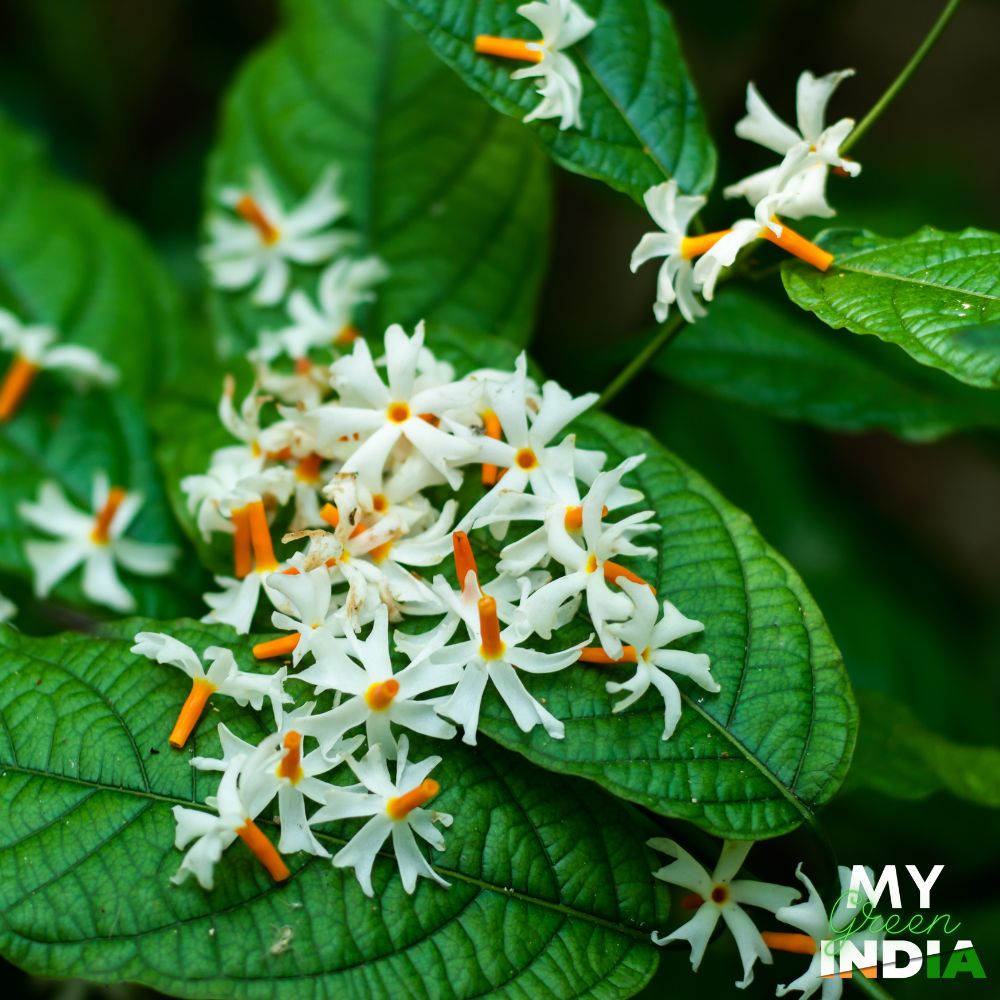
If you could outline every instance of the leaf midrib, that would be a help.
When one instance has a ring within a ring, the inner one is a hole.
[[[504,887],[449,867],[433,864],[436,870],[456,880],[485,892],[491,892],[505,899],[515,899],[557,913],[569,919],[575,919],[619,933],[647,944],[650,940],[644,931],[567,905],[542,898],[520,890]],[[211,812],[201,804],[178,797],[143,789],[105,784],[85,778],[51,772],[1,760],[0,766],[8,771],[20,773],[29,777],[55,781],[105,792],[127,795],[141,800]],[[316,838],[338,846],[344,846],[349,839],[316,830]],[[293,876],[319,859],[311,857]],[[392,854],[383,850],[378,853],[381,858],[392,858]],[[260,821],[269,826],[277,826],[271,821]],[[156,930],[169,929],[165,927]]]

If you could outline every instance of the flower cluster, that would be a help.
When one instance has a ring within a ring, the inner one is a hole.
[[[811,880],[797,867],[796,875],[807,891],[807,898],[798,904],[799,889],[764,882],[736,878],[753,843],[746,841],[725,841],[715,870],[709,872],[674,840],[654,837],[648,845],[675,859],[654,873],[656,878],[687,890],[680,907],[695,911],[693,917],[666,936],[653,933],[652,940],[660,946],[683,940],[690,945],[692,968],[697,972],[709,942],[721,918],[733,935],[743,966],[744,978],[735,985],[745,989],[753,980],[753,966],[758,959],[767,964],[773,963],[772,950],[810,956],[810,963],[805,972],[790,984],[777,986],[776,995],[780,997],[794,990],[799,991],[803,1000],[822,988],[822,1000],[838,1000],[843,990],[840,977],[822,977],[820,947],[837,956],[847,942],[860,949],[866,940],[881,940],[885,928],[877,930],[863,918],[871,901],[864,889],[850,889],[851,869],[839,867],[839,897],[829,913]],[[750,906],[764,910],[796,930],[792,932],[774,931],[760,932],[744,908]],[[873,872],[866,868],[870,886]]]
[[[206,621],[231,626],[235,645],[269,607],[271,625],[282,634],[252,646],[256,661],[284,661],[277,672],[240,669],[231,650],[213,646],[200,655],[173,636],[140,632],[133,651],[184,671],[192,684],[169,741],[183,748],[210,699],[228,697],[259,712],[268,701],[275,731],[252,747],[221,726],[222,759],[195,758],[194,766],[223,773],[210,813],[178,808],[177,845],[188,849],[177,880],[191,872],[207,887],[224,848],[242,838],[278,878],[288,873],[280,855],[298,851],[328,856],[315,827],[334,819],[368,817],[332,864],[353,868],[368,894],[374,857],[391,840],[404,887],[411,892],[419,876],[440,880],[416,844],[419,838],[440,851],[451,816],[425,808],[440,788],[428,775],[440,758],[413,759],[407,735],[476,744],[483,699],[491,686],[524,733],[540,726],[551,740],[565,738],[564,723],[531,692],[531,675],[561,672],[578,662],[621,666],[626,677],[605,683],[620,712],[655,688],[664,702],[663,740],[671,737],[681,714],[679,680],[718,693],[706,654],[671,648],[677,640],[702,631],[626,564],[656,551],[641,540],[656,530],[653,511],[640,509],[644,494],[624,481],[643,463],[641,454],[610,468],[605,453],[578,447],[569,425],[597,400],[593,394],[575,398],[553,381],[537,384],[522,354],[512,370],[482,369],[461,376],[428,348],[422,323],[412,334],[391,325],[377,354],[365,338],[340,336],[385,266],[338,259],[321,278],[322,321],[296,288],[288,304],[312,333],[264,332],[253,354],[257,383],[241,402],[231,379],[224,386],[218,416],[236,442],[213,453],[207,470],[181,481],[191,512],[204,539],[231,538],[232,569],[206,597]],[[281,241],[277,202],[263,176],[254,175],[256,212],[231,193],[226,196],[257,235],[247,277],[272,266]],[[255,822],[276,798],[282,834],[276,850]],[[482,576],[473,545],[478,534],[500,550],[495,573]],[[592,631],[580,641],[560,641],[559,634],[575,618]],[[232,271],[214,272],[217,281],[232,287]],[[474,469],[477,489],[458,491]],[[301,208],[280,216],[301,219]],[[336,780],[338,769],[354,783]]]
[[[645,234],[631,256],[632,272],[653,258],[665,258],[658,275],[654,314],[659,322],[665,321],[674,303],[689,324],[706,314],[698,295],[710,302],[722,271],[733,264],[741,250],[758,239],[767,239],[823,271],[834,261],[830,254],[797,234],[781,221],[785,218],[830,217],[835,214],[826,199],[826,182],[830,171],[843,176],[858,176],[861,166],[841,156],[840,147],[855,126],[849,117],[825,127],[826,107],[836,87],[854,71],[845,70],[817,78],[807,71],[800,76],[797,88],[797,131],[780,119],[764,101],[752,83],[747,88],[747,114],[735,127],[738,136],[755,142],[782,156],[781,162],[724,189],[726,198],[745,197],[753,209],[753,217],[739,219],[726,230],[697,235],[687,235],[692,221],[706,203],[706,197],[681,194],[673,179],[648,189],[644,197],[646,208],[661,231]]]

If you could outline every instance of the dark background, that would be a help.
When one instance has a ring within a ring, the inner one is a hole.
[[[752,515],[766,535],[799,569],[827,616],[857,686],[881,690],[910,705],[924,724],[961,743],[996,743],[1000,703],[1000,446],[993,435],[969,434],[918,447],[878,434],[847,436],[783,424],[732,404],[699,396],[646,372],[614,404],[618,415],[649,427]],[[223,92],[242,61],[280,22],[279,4],[263,0],[1,0],[0,5],[0,105],[45,139],[63,172],[93,186],[144,229],[194,301],[201,280],[194,256],[203,172]],[[852,152],[865,166],[860,178],[835,189],[840,223],[901,236],[923,225],[1000,229],[1000,107],[997,78],[1000,3],[966,1],[942,40],[898,99]],[[914,0],[844,0],[838,3],[798,1],[676,0],[671,7],[720,152],[720,186],[764,165],[755,148],[734,138],[731,127],[742,114],[744,83],[752,77],[779,113],[791,117],[794,81],[803,67],[820,74],[849,65],[859,71],[834,97],[833,113],[861,118],[902,67],[937,15],[941,4]],[[654,268],[634,279],[623,265],[644,227],[644,215],[622,197],[576,177],[560,174],[553,256],[559,263],[545,293],[533,351],[547,372],[577,390],[601,388],[615,373],[604,353],[622,346],[622,333],[648,327]],[[994,814],[943,796],[905,804],[856,791],[838,798],[821,819],[845,862],[947,864],[934,898],[964,920],[989,973],[1000,977],[1000,880],[1000,827]],[[683,954],[670,953],[650,997],[728,995],[735,958],[719,976],[708,969],[692,984]],[[990,995],[988,989],[913,980],[892,988],[900,997]],[[13,996],[61,990],[8,971]],[[726,224],[730,209],[718,202],[708,228]],[[746,996],[772,996],[769,975]]]

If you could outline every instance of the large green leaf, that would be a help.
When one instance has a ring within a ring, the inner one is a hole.
[[[630,666],[575,666],[567,673],[533,677],[532,690],[565,725],[565,740],[553,742],[538,729],[524,737],[495,699],[484,703],[482,727],[487,734],[545,767],[591,778],[617,794],[668,816],[689,820],[717,835],[755,839],[779,835],[812,818],[813,810],[834,795],[847,770],[856,734],[856,709],[841,658],[820,613],[795,571],[764,542],[748,518],[725,501],[708,483],[644,432],[598,414],[584,416],[576,426],[580,444],[606,451],[610,466],[641,452],[648,458],[625,482],[642,489],[661,529],[650,541],[657,549],[656,559],[629,562],[665,598],[706,627],[690,648],[709,654],[722,693],[714,696],[681,682],[684,711],[674,736],[663,742],[663,702],[652,688],[638,703],[618,715],[610,712],[614,698],[603,690],[606,680],[627,678]],[[560,647],[584,637],[591,629],[583,620],[557,638]]]
[[[658,959],[647,932],[665,917],[666,894],[653,886],[647,822],[604,794],[539,770],[494,746],[472,751],[457,742],[413,745],[417,756],[442,751],[440,807],[456,815],[444,853],[433,858],[451,889],[423,882],[412,897],[405,895],[389,858],[375,862],[376,900],[365,898],[352,875],[319,858],[291,857],[292,879],[277,886],[237,843],[218,866],[215,890],[207,894],[192,882],[176,888],[168,882],[181,857],[173,848],[172,805],[195,805],[214,789],[213,779],[188,767],[189,754],[170,750],[165,737],[188,686],[180,671],[155,666],[128,653],[132,634],[158,624],[136,620],[117,627],[108,639],[75,636],[33,642],[0,628],[0,816],[0,948],[13,962],[40,974],[144,982],[180,996],[255,998],[344,997],[627,997],[651,977]],[[219,755],[213,722],[224,721],[246,739],[262,735],[257,717],[221,697],[193,738],[192,752]],[[198,649],[231,639],[233,633],[184,622],[167,626]],[[320,835],[331,849],[344,841],[342,823]],[[249,642],[236,652],[248,667]],[[271,949],[284,932],[288,948]]]
[[[1000,235],[975,229],[948,234],[928,227],[902,239],[886,238],[866,231],[832,230],[821,236],[820,241],[836,258],[826,273],[795,263],[783,264],[784,285],[791,299],[833,327],[873,335],[901,347],[922,364],[939,368],[965,383],[990,388],[1000,387],[1000,278]]]
[[[750,291],[728,288],[712,305],[709,315],[683,334],[657,357],[653,367],[673,380],[716,396],[749,404],[777,417],[806,421],[836,431],[886,430],[912,441],[932,440],[962,428],[1000,427],[1000,396],[989,391],[966,386],[938,371],[914,363],[889,346],[858,338],[847,338],[801,316],[782,309]]]
[[[673,176],[685,192],[702,192],[712,184],[716,158],[670,16],[657,0],[583,0],[581,6],[598,22],[594,32],[567,52],[579,68],[584,88],[581,104],[582,129],[559,130],[556,120],[529,123],[562,167],[604,182],[638,200],[647,188]],[[477,34],[533,39],[534,25],[516,13],[516,4],[502,0],[391,0],[428,39],[436,52],[497,109],[520,120],[539,102],[531,80],[510,80],[511,72],[520,65],[475,54],[473,44]]]
[[[859,695],[862,723],[856,754],[847,782],[849,790],[870,789],[898,798],[920,799],[942,790],[976,804],[1000,807],[1000,748],[959,745],[927,729],[907,707],[880,693],[863,690]]]
[[[295,0],[287,30],[244,68],[229,97],[219,143],[210,165],[207,194],[210,200],[221,185],[243,183],[249,166],[261,166],[286,199],[300,199],[331,164],[342,167],[342,189],[350,205],[347,224],[360,232],[359,252],[377,252],[392,269],[363,325],[367,332],[380,334],[390,322],[442,321],[524,342],[532,326],[534,305],[547,254],[550,201],[546,157],[530,135],[483,105],[434,57],[425,44],[383,0]],[[228,352],[252,345],[258,330],[287,322],[280,309],[261,310],[251,304],[249,293],[214,293],[214,309]],[[297,281],[308,284],[316,269],[298,270]]]
[[[142,491],[147,503],[128,535],[147,542],[179,541],[152,458],[152,445],[138,402],[178,368],[180,347],[178,309],[175,295],[155,259],[131,228],[113,216],[94,196],[50,173],[37,144],[0,116],[0,254],[0,305],[23,320],[56,326],[65,341],[89,346],[118,367],[122,383],[114,390],[78,394],[61,381],[42,372],[13,418],[0,428],[0,572],[27,574],[22,545],[30,531],[15,511],[19,502],[34,498],[43,479],[56,480],[78,506],[89,507],[92,473],[105,470],[117,484]],[[166,588],[162,582],[127,578],[144,614],[173,615],[192,610],[183,588]],[[78,603],[82,602],[76,574],[55,590],[56,596]]]

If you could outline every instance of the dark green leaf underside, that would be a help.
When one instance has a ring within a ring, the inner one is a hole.
[[[798,314],[778,307],[751,292],[727,288],[712,305],[709,315],[683,334],[653,362],[655,369],[683,384],[725,399],[745,403],[777,417],[805,421],[836,431],[886,430],[913,441],[932,440],[960,429],[1000,426],[1000,395],[959,383],[944,373],[912,362],[890,346],[868,339],[843,337]]]

